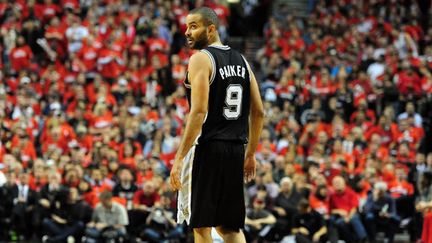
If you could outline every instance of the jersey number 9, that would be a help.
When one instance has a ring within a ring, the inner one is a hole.
[[[241,114],[242,92],[243,90],[241,85],[239,84],[231,84],[227,87],[226,94],[225,102],[226,106],[224,108],[223,113],[224,117],[228,120],[237,120]]]

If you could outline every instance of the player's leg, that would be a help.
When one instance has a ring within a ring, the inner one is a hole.
[[[246,243],[246,240],[244,235],[242,231],[241,230],[237,231],[227,229],[221,226],[216,227],[216,229],[218,233],[223,239],[225,243]]]
[[[211,231],[211,227],[203,227],[201,228],[195,228],[193,229],[194,237],[194,242],[199,243],[212,243]]]

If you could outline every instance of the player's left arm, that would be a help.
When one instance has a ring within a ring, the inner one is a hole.
[[[248,142],[245,153],[244,170],[244,174],[245,182],[248,182],[255,178],[256,170],[256,161],[255,154],[259,141],[264,121],[264,110],[259,90],[259,86],[257,81],[249,65],[247,64],[250,76],[250,102],[249,133]]]
[[[210,75],[212,74],[212,65],[208,55],[202,52],[196,52],[190,59],[188,69],[188,76],[191,86],[191,109],[186,124],[184,133],[176,155],[173,167],[171,173],[171,185],[174,190],[179,190],[181,186],[180,179],[180,173],[183,160],[192,146],[201,131],[204,120],[208,110],[209,86]]]

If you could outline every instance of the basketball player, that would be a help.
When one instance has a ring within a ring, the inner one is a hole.
[[[243,190],[245,181],[249,181],[254,178],[256,166],[255,153],[263,123],[264,112],[257,82],[247,62],[240,53],[221,43],[218,32],[218,19],[216,14],[212,9],[203,7],[192,10],[186,18],[187,26],[186,34],[188,46],[199,51],[191,56],[189,63],[185,84],[190,105],[190,111],[181,143],[177,152],[171,173],[170,182],[173,189],[179,190],[178,199],[178,224],[185,220],[193,229],[195,242],[212,242],[211,229],[214,226],[225,242],[246,242],[242,230],[244,226],[245,218],[245,208]]]

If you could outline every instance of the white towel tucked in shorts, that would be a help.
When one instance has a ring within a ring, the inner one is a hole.
[[[177,223],[182,224],[184,220],[189,225],[191,214],[192,180],[192,172],[195,149],[195,144],[189,151],[183,160],[182,170],[180,177],[181,184],[181,188],[178,193],[178,200],[177,204],[178,208],[177,217]]]

